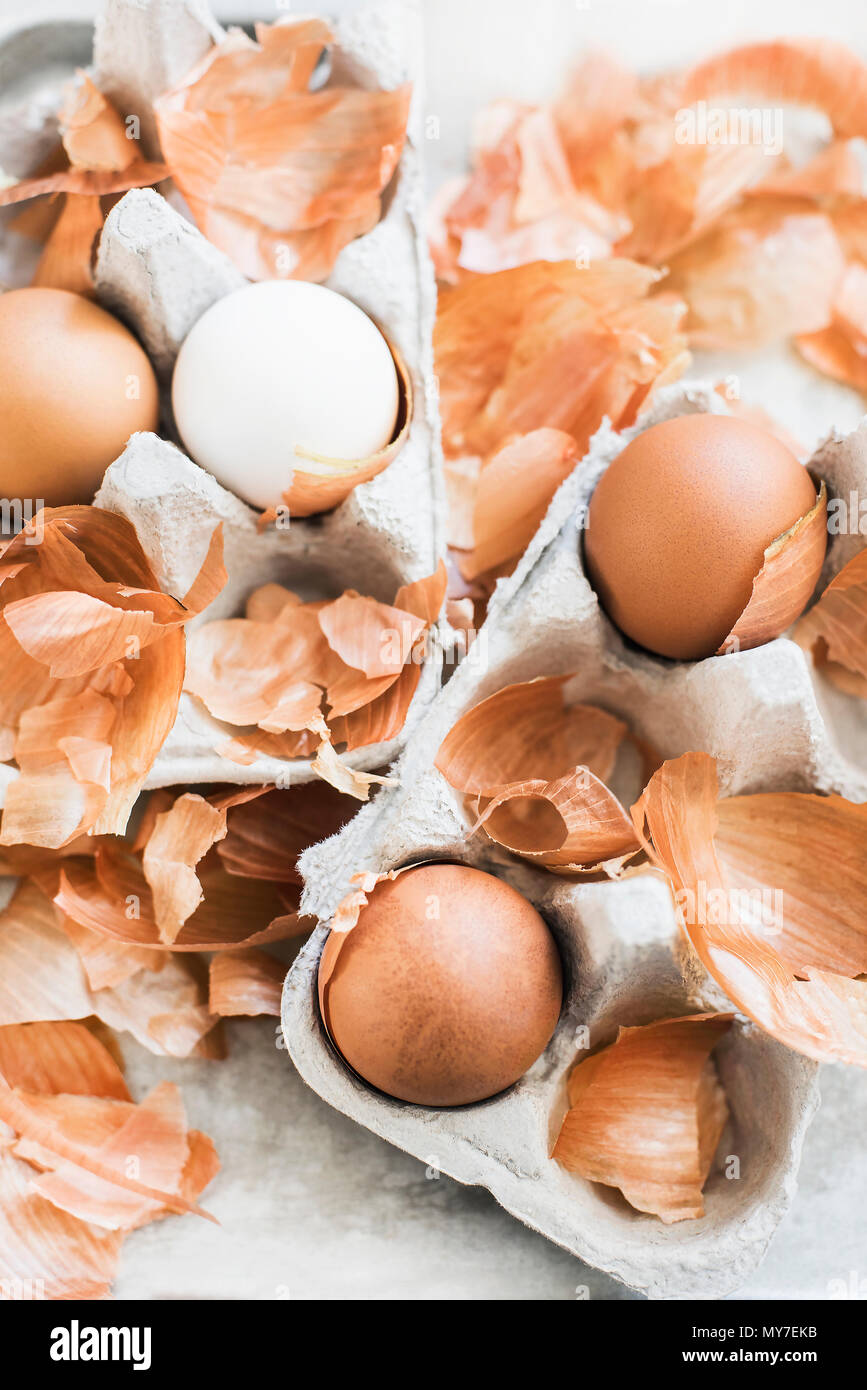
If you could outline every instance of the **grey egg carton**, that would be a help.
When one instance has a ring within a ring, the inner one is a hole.
[[[722,795],[779,790],[834,790],[858,801],[867,798],[867,717],[852,699],[844,752],[839,723],[827,715],[828,690],[801,649],[785,636],[760,648],[692,663],[675,663],[648,655],[621,637],[602,611],[583,570],[581,531],[592,491],[606,467],[636,433],[661,420],[692,412],[726,413],[726,405],[708,384],[682,383],[663,390],[640,425],[619,435],[604,423],[585,458],[564,483],[513,576],[499,583],[477,642],[433,703],[394,770],[400,785],[381,794],[335,837],[307,851],[300,862],[306,883],[302,908],[318,917],[318,926],[290,969],[283,995],[282,1026],[288,1051],[303,1077],[327,1101],[383,1137],[462,1182],[483,1185],[513,1214],[584,1260],[654,1298],[721,1297],[737,1288],[756,1267],[794,1194],[803,1136],[817,1105],[816,1066],[740,1017],[716,1053],[732,1116],[706,1190],[706,1216],[669,1226],[632,1210],[616,1193],[568,1174],[548,1157],[566,1107],[566,1077],[581,1053],[577,1029],[588,1028],[591,1047],[613,1040],[617,1026],[732,1005],[704,970],[678,928],[668,887],[654,870],[610,882],[570,882],[519,861],[470,829],[463,801],[433,765],[441,741],[463,713],[504,686],[539,676],[575,673],[567,688],[569,701],[601,704],[667,758],[700,748],[717,757]],[[345,1067],[323,1030],[315,991],[318,963],[333,913],[359,871],[384,872],[425,859],[456,859],[504,877],[539,907],[558,940],[568,981],[563,1013],[551,1045],[515,1087],[482,1105],[439,1111],[393,1101],[372,1090]],[[848,435],[830,437],[810,462],[836,497],[867,483],[867,424]],[[823,581],[827,581],[859,546],[847,536],[832,540]],[[739,1179],[724,1176],[728,1157],[738,1158]]]
[[[416,5],[387,0],[361,9],[335,26],[332,71],[362,86],[391,87],[412,79],[414,90],[406,143],[376,227],[343,249],[327,285],[355,301],[380,325],[402,356],[412,379],[414,410],[407,440],[392,464],[329,513],[258,531],[259,514],[180,452],[171,415],[170,381],[176,355],[190,328],[215,301],[248,283],[240,272],[169,200],[151,189],[131,190],[112,208],[100,239],[95,266],[96,291],[101,303],[128,323],[148,351],[161,385],[166,438],[137,434],[107,471],[95,502],[132,520],[162,586],[181,596],[193,581],[216,522],[222,522],[229,583],[199,621],[239,614],[250,591],[269,581],[284,583],[310,598],[336,596],[348,587],[390,603],[399,586],[434,572],[445,547],[444,505],[437,393],[431,342],[437,295],[424,230],[420,16]],[[94,76],[122,111],[145,115],[155,95],[183,76],[222,32],[202,0],[107,0],[95,25]],[[259,758],[248,767],[221,757],[213,750],[233,734],[184,694],[176,722],[148,777],[147,787],[215,780],[243,783],[303,781],[313,776],[308,759]],[[45,110],[58,96],[57,72],[81,49],[81,28],[47,24],[22,49],[34,68],[4,126],[0,111],[0,167],[3,130],[32,128],[30,168],[59,137]],[[428,660],[405,727],[396,740],[358,750],[345,759],[351,767],[368,770],[391,762],[438,687],[438,660]],[[142,139],[150,155],[158,155],[153,127],[143,122]],[[15,147],[17,174],[24,173],[21,141]],[[444,623],[431,650],[451,639]],[[6,39],[20,57],[20,34]],[[53,81],[40,87],[41,70]]]

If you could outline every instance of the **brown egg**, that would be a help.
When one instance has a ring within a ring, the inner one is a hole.
[[[331,1038],[349,1065],[373,1086],[398,1099],[438,1107],[472,1103],[494,1095],[514,1083],[544,1050],[556,1026],[562,1002],[562,979],[558,950],[544,921],[528,901],[497,877],[464,866],[440,863],[413,868],[377,885],[349,934],[330,934],[319,967],[320,1009]]]
[[[6,498],[56,505],[91,502],[106,468],[122,451],[134,431],[156,429],[158,417],[158,389],[151,363],[133,335],[114,317],[83,296],[48,288],[25,288],[0,294],[0,492]]]
[[[814,507],[817,489],[807,471],[781,442],[756,426],[728,417],[698,414],[666,421],[639,434],[610,465],[598,484],[590,503],[584,549],[588,574],[605,610],[620,630],[641,645],[664,656],[692,661],[711,655],[725,642],[751,597],[753,580],[762,568],[765,548]],[[790,612],[781,631],[800,614]]]

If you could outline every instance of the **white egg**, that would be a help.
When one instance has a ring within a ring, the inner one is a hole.
[[[299,281],[265,281],[247,286],[218,301],[195,324],[183,344],[175,366],[172,390],[174,415],[181,438],[191,457],[225,486],[257,508],[278,504],[296,468],[317,469],[296,451],[303,450],[329,459],[356,460],[378,451],[392,439],[399,405],[399,384],[392,353],[378,328],[360,308],[339,294],[320,285]]]

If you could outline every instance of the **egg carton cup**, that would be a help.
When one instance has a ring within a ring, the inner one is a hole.
[[[360,9],[336,26],[331,66],[333,78],[369,87],[393,87],[406,80],[415,82],[407,138],[397,170],[383,197],[383,217],[375,228],[343,249],[327,285],[351,299],[375,320],[404,359],[412,380],[414,407],[408,438],[396,458],[378,477],[360,485],[332,512],[258,530],[259,514],[180,452],[171,413],[170,381],[177,352],[194,323],[219,299],[248,283],[243,275],[179,210],[184,204],[149,189],[131,190],[112,208],[100,239],[94,271],[99,302],[126,322],[142,341],[161,383],[165,429],[175,442],[146,434],[136,435],[106,473],[95,504],[123,514],[133,523],[162,587],[178,596],[187,591],[202,561],[215,524],[222,522],[229,583],[197,622],[240,614],[249,592],[269,581],[284,583],[307,598],[336,596],[349,587],[389,603],[399,586],[434,572],[445,547],[444,493],[432,334],[436,303],[435,283],[425,239],[422,164],[421,26],[418,5],[387,1]],[[156,155],[155,130],[143,119],[153,98],[183,76],[223,32],[202,0],[107,0],[96,23],[92,72],[122,112],[141,115],[143,145]],[[308,759],[260,758],[247,767],[221,757],[213,750],[236,732],[212,719],[200,704],[183,695],[176,723],[145,783],[149,787],[217,780],[245,784],[299,782],[313,777]],[[6,40],[14,60],[32,59],[27,100],[15,103],[0,126],[0,166],[5,129],[31,133],[15,145],[15,173],[30,172],[59,139],[56,112],[60,80],[80,58],[84,26],[38,25],[41,45],[14,34]],[[438,688],[438,653],[455,638],[444,620],[438,628],[404,729],[396,740],[358,750],[344,759],[353,769],[370,770],[390,763]],[[7,50],[0,43],[0,73]]]
[[[248,595],[267,582],[283,583],[306,599],[338,596],[348,585],[390,602],[404,577],[400,556],[381,534],[362,530],[351,513],[323,519],[332,523],[329,532],[292,523],[286,533],[270,527],[258,533],[256,513],[170,443],[152,433],[134,434],[122,456],[108,470],[95,503],[130,520],[162,589],[181,596],[188,591],[203,562],[215,526],[221,525],[228,580],[222,592],[188,627],[242,613]],[[211,717],[202,705],[188,694],[182,694],[176,721],[147,778],[145,788],[212,781],[285,786],[314,779],[310,759],[261,757],[247,767],[233,762],[213,751],[234,736],[236,729]],[[402,734],[390,742],[367,746],[343,757],[353,769],[370,770],[388,765],[411,733],[440,685],[436,641],[432,642]]]
[[[425,238],[422,163],[421,29],[418,6],[389,0],[361,9],[336,26],[330,67],[334,78],[370,88],[389,88],[409,79],[414,87],[405,146],[397,170],[383,197],[383,216],[375,228],[343,249],[326,286],[352,300],[377,323],[406,362],[413,382],[414,408],[408,439],[394,461],[377,477],[358,486],[336,510],[322,517],[300,518],[279,535],[291,553],[349,546],[346,583],[355,585],[350,566],[359,551],[372,561],[379,554],[385,575],[396,569],[404,583],[433,572],[444,548],[444,490],[432,338],[436,306],[435,282]],[[132,190],[109,213],[99,245],[95,274],[97,295],[104,306],[122,318],[140,338],[164,387],[164,414],[173,430],[167,390],[178,351],[193,325],[218,300],[248,283],[235,266],[168,202],[152,190]],[[204,52],[211,42],[215,21],[208,22],[204,1],[166,0],[109,0],[97,30],[97,71],[124,110],[137,110],[163,88],[177,20],[185,35],[183,71],[193,46],[189,26],[199,24]]]
[[[557,1030],[544,1054],[513,1088],[483,1104],[437,1111],[396,1101],[373,1091],[343,1065],[324,1031],[317,1006],[317,970],[328,927],[320,926],[297,958],[284,987],[282,1023],[287,1049],[305,1081],[333,1106],[433,1169],[465,1184],[485,1186],[507,1211],[587,1263],[654,1298],[719,1298],[737,1288],[756,1268],[793,1197],[804,1134],[818,1103],[815,1064],[785,1049],[754,1026],[739,1020],[714,1053],[731,1112],[704,1195],[704,1218],[668,1225],[631,1209],[615,1190],[573,1177],[549,1157],[567,1108],[566,1081],[583,1048],[613,1042],[619,1027],[726,1005],[724,1000],[685,987],[680,968],[678,936],[667,887],[652,873],[613,883],[568,884],[503,862],[465,842],[456,824],[445,855],[499,875],[524,894],[545,917],[555,937],[564,966],[565,1002]],[[444,844],[432,827],[426,838],[411,845],[413,857],[424,844],[429,856],[442,857]],[[393,843],[378,856],[383,868],[394,867]]]
[[[710,384],[686,382],[663,390],[639,426],[619,434],[604,423],[585,458],[560,488],[539,530],[512,576],[499,583],[477,641],[428,711],[394,771],[400,785],[381,795],[336,836],[305,852],[300,864],[306,883],[302,905],[320,923],[291,968],[283,993],[282,1025],[288,1051],[304,1079],[329,1103],[427,1164],[465,1183],[483,1185],[514,1215],[576,1255],[654,1298],[718,1298],[736,1289],[758,1264],[794,1193],[803,1137],[817,1105],[816,1066],[740,1017],[716,1053],[732,1116],[706,1189],[706,1216],[670,1226],[632,1210],[616,1191],[574,1178],[549,1158],[566,1106],[566,1077],[583,1049],[613,1041],[617,1027],[709,1009],[732,1008],[679,931],[668,886],[654,870],[611,882],[572,882],[523,863],[470,830],[463,801],[433,765],[442,740],[462,714],[499,689],[540,676],[569,674],[568,699],[599,704],[624,719],[632,731],[668,758],[699,748],[717,757],[722,795],[781,790],[834,790],[858,801],[867,798],[867,720],[853,700],[846,752],[806,655],[787,637],[752,650],[685,664],[652,657],[621,636],[603,613],[583,570],[581,535],[592,491],[607,466],[637,433],[665,419],[694,412],[728,413]],[[410,1106],[379,1094],[350,1072],[335,1051],[320,1021],[316,985],[318,963],[333,913],[359,871],[384,872],[428,859],[458,860],[501,876],[529,898],[546,918],[559,944],[567,977],[564,1010],[552,1043],[515,1087],[485,1103],[453,1110]],[[831,497],[864,490],[867,479],[867,425],[849,435],[829,437],[809,465],[825,478]],[[831,540],[823,583],[861,546],[849,535]]]

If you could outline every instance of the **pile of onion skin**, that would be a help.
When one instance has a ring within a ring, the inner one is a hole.
[[[126,1088],[118,1039],[126,1034],[158,1057],[223,1059],[227,1053],[221,1020],[230,1016],[279,1015],[287,949],[314,924],[297,913],[301,884],[296,865],[302,849],[339,829],[357,804],[321,781],[283,790],[265,788],[154,792],[140,801],[135,834],[79,836],[58,852],[19,844],[0,850],[0,872],[19,875],[18,887],[0,917],[0,1201],[5,1219],[0,1247],[0,1280],[20,1298],[76,1299],[108,1297],[125,1233],[169,1212],[205,1214],[197,1199],[220,1168],[212,1140],[188,1127],[178,1086],[162,1082],[136,1105]],[[134,1172],[127,1161],[131,1152],[139,1158]]]
[[[867,205],[857,143],[867,135],[867,66],[839,42],[810,40],[757,43],[660,77],[641,79],[604,54],[587,55],[555,101],[537,107],[504,99],[480,111],[474,129],[471,171],[440,189],[432,216],[431,247],[441,288],[435,341],[450,508],[451,596],[474,600],[477,620],[497,579],[513,569],[557,488],[580,459],[605,416],[616,429],[635,424],[654,390],[684,374],[693,348],[730,349],[735,372],[738,352],[786,340],[818,371],[867,392]],[[681,140],[677,122],[700,102],[713,111],[764,105],[821,112],[830,127],[831,139],[797,167],[785,148],[769,150],[753,139]],[[731,410],[771,429],[802,457],[800,447],[761,408],[740,402],[724,387]]]

